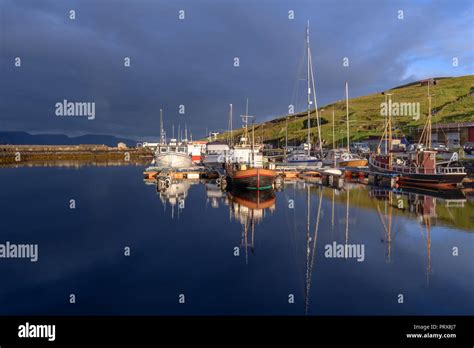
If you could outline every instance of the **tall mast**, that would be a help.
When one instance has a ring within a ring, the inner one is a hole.
[[[233,144],[233,126],[232,124],[233,120],[232,122],[233,107],[231,103],[230,106],[230,144],[228,145],[232,146]]]
[[[392,94],[388,93],[390,94],[387,94],[389,102],[388,116],[387,123],[387,127],[388,145],[388,149],[386,149],[389,159],[389,168],[391,168],[392,164],[392,152],[391,152],[393,140],[392,135],[392,125],[391,104],[391,98]]]
[[[252,154],[252,166],[255,167],[255,162],[254,145],[255,138],[254,135],[255,133],[254,129],[254,125],[252,122],[252,144],[251,148]]]
[[[310,77],[310,56],[309,35],[309,19],[308,21],[306,33],[307,58],[307,90],[308,94],[307,101],[308,125],[307,123],[308,131],[307,139],[308,145],[308,157],[310,154],[311,149],[310,136],[311,129],[310,120],[311,96]]]
[[[385,123],[385,155],[389,154],[388,153],[388,132],[387,134],[388,126],[388,113],[387,116]],[[386,108],[390,108],[391,110],[391,105],[388,105],[387,98],[388,97],[386,93],[385,95],[385,104]]]
[[[349,131],[349,114],[348,97],[348,85],[347,81],[345,85],[346,97],[346,114],[347,132],[347,151],[350,152],[350,148]]]
[[[332,116],[332,130],[333,150],[335,149],[335,122],[334,117],[335,119],[334,111],[334,107],[333,105]],[[334,153],[334,168],[336,168],[336,157]]]
[[[428,111],[428,120],[427,139],[427,148],[430,149],[431,149],[432,145],[432,113],[431,98],[430,87],[431,81],[428,81],[428,100],[429,104]]]
[[[286,121],[285,134],[285,152],[284,150],[285,158],[286,158],[287,151],[288,145],[288,117],[286,117]]]

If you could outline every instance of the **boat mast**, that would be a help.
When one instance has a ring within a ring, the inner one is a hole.
[[[388,153],[388,136],[387,132],[388,124],[388,114],[387,114],[385,122],[385,155],[389,154]],[[391,104],[389,107],[387,96],[387,94],[385,94],[385,104],[386,108],[391,108]]]
[[[308,125],[307,123],[308,131],[307,137],[308,147],[308,156],[310,156],[311,149],[310,134],[311,130],[310,119],[311,97],[310,76],[310,56],[309,35],[309,19],[308,21],[306,33],[307,58],[307,90],[308,94],[307,101],[307,105]]]
[[[347,132],[347,151],[350,152],[350,148],[349,131],[349,114],[348,97],[348,85],[347,81],[345,85],[346,97],[346,114]]]
[[[321,158],[324,157],[322,142],[321,131],[320,124],[320,120],[316,95],[315,81],[314,76],[312,60],[311,51],[309,47],[309,56],[310,68],[312,84],[313,91],[314,103],[315,110],[317,123],[318,135],[319,146],[321,154]],[[308,48],[309,46],[309,40],[308,42]],[[322,112],[324,110],[321,110],[321,114]]]
[[[248,119],[254,117],[248,115],[248,97],[247,100],[246,109],[246,113],[245,115],[241,115],[242,120],[244,124],[244,141],[243,145],[247,145],[248,143]]]
[[[430,81],[428,81],[428,101],[429,103],[428,118],[427,141],[427,148],[430,149],[431,149],[432,145],[432,113],[431,98],[432,96],[430,92]]]
[[[233,143],[233,128],[232,121],[233,107],[231,103],[230,105],[230,123],[230,137],[229,146],[232,147]]]
[[[392,135],[392,125],[391,104],[391,98],[392,94],[388,92],[387,97],[388,95],[388,104],[389,102],[387,125],[388,146],[386,150],[388,154],[388,158],[389,162],[388,163],[390,169],[392,166],[392,152],[391,152],[393,140]]]
[[[334,107],[333,105],[332,116],[332,130],[333,150],[335,149],[335,118],[334,111]],[[336,168],[336,157],[334,153],[333,152],[334,162],[334,168]]]
[[[285,149],[284,154],[286,160],[287,157],[288,141],[288,117],[286,117],[285,134]]]
[[[255,167],[255,162],[254,145],[255,138],[254,135],[255,134],[254,127],[254,123],[252,123],[252,142],[251,146],[252,158],[252,167]]]

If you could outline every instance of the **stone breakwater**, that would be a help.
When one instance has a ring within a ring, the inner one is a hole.
[[[38,161],[66,161],[70,160],[79,161],[92,161],[96,162],[105,161],[112,161],[125,162],[141,160],[148,161],[153,158],[153,153],[150,149],[143,148],[111,147],[103,145],[0,145],[0,164],[17,164],[28,163]]]

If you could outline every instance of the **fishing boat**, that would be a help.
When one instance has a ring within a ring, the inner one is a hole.
[[[218,141],[214,141],[206,144],[206,153],[202,159],[202,163],[207,166],[222,166],[222,164],[226,162],[226,157],[230,150],[228,144]]]
[[[432,122],[431,94],[429,90],[430,84],[428,84],[428,101],[429,106],[427,119],[420,137],[420,141],[424,146],[415,148],[404,157],[395,158],[392,149],[392,129],[391,110],[389,110],[384,133],[378,147],[378,154],[370,157],[369,163],[371,170],[378,172],[398,174],[398,185],[408,187],[443,188],[449,189],[458,186],[467,175],[465,171],[464,167],[454,166],[443,166],[437,165],[436,155],[437,151],[433,149],[431,140]],[[380,154],[380,146],[384,137],[388,145],[384,154]],[[391,105],[391,94],[386,94],[389,98],[389,105]]]
[[[321,158],[323,154],[322,141],[320,129],[320,121],[315,89],[315,83],[312,63],[312,59],[310,46],[309,25],[309,20],[306,30],[306,38],[305,51],[304,55],[307,61],[307,139],[307,143],[302,145],[302,148],[292,152],[286,159],[285,164],[289,165],[304,166],[321,166],[322,162],[321,159],[315,156],[311,155],[311,117],[310,119],[311,110],[314,100],[314,106],[316,115],[319,141],[319,148],[321,152]]]
[[[160,141],[156,148],[155,157],[155,165],[160,167],[175,168],[185,168],[193,166],[192,158],[189,154],[188,150],[187,141],[179,141],[173,138],[167,143],[166,134],[163,127],[162,110],[160,108]]]
[[[250,145],[248,142],[248,119],[252,117],[248,115],[248,100],[247,102],[247,110],[246,115],[241,116],[244,124],[243,129],[243,135],[240,139],[240,143],[234,146],[231,152],[231,155],[225,166],[229,182],[232,188],[239,189],[241,188],[253,190],[265,190],[273,188],[277,174],[274,170],[263,168],[263,154],[255,147],[254,128],[252,131],[252,141]]]

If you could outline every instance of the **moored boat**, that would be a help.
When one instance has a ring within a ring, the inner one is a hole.
[[[273,186],[276,176],[276,172],[272,170],[263,168],[258,168],[254,167],[249,168],[244,164],[239,165],[233,164],[228,164],[227,168],[227,173],[231,181],[232,187],[238,189],[245,188],[243,189],[258,190],[265,190],[273,188]]]
[[[323,161],[323,164],[328,165],[333,165],[333,164],[337,167],[366,167],[368,164],[368,160],[358,155],[351,153],[346,150],[340,149],[334,149],[329,151],[326,157]]]
[[[243,120],[244,125],[243,127],[244,131],[239,144],[234,146],[231,151],[231,156],[227,158],[227,162],[225,166],[230,186],[236,189],[265,190],[273,188],[277,173],[271,169],[267,169],[263,167],[263,154],[258,150],[262,147],[255,146],[254,133],[252,129],[252,142],[248,145],[248,119],[252,117],[248,115],[248,100],[247,102],[247,110],[246,115],[241,116]]]
[[[389,110],[384,133],[378,147],[378,154],[370,157],[369,162],[371,170],[378,172],[396,174],[398,175],[397,185],[407,187],[440,188],[448,189],[457,187],[467,175],[464,168],[459,166],[443,166],[437,165],[436,155],[437,151],[433,149],[431,136],[432,126],[432,118],[430,84],[428,84],[428,99],[429,103],[427,120],[424,126],[419,143],[423,144],[423,147],[416,146],[413,151],[408,152],[408,156],[395,158],[392,149],[392,125],[391,114]],[[385,149],[385,154],[380,154],[380,144],[384,138],[389,147]],[[391,104],[390,94],[388,94],[389,98],[389,104]]]

